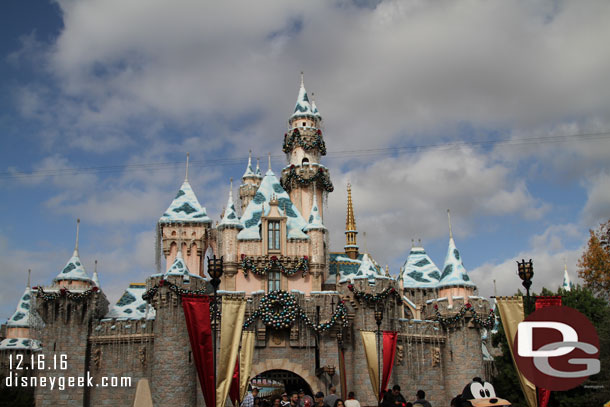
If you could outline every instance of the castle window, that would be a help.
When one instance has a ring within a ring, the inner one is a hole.
[[[306,126],[306,122],[302,122],[302,127],[305,127]]]
[[[278,268],[274,266],[268,273],[268,292],[274,291],[276,290],[280,290],[280,272]]]
[[[270,221],[268,224],[268,250],[280,250],[280,221]]]
[[[302,160],[302,165],[308,165],[309,163],[309,159],[306,157],[305,156]]]

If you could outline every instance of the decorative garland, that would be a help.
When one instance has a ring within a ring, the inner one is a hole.
[[[439,322],[444,327],[449,327],[454,325],[458,322],[464,318],[466,313],[469,312],[471,313],[473,318],[473,322],[477,325],[485,328],[490,329],[495,325],[495,313],[491,308],[489,314],[485,319],[481,317],[470,303],[466,303],[455,316],[446,318],[441,316],[437,304],[434,305],[435,313],[435,320]]]
[[[280,183],[286,192],[290,192],[292,188],[292,183],[295,182],[299,185],[304,186],[310,185],[310,184],[319,180],[324,188],[328,192],[332,192],[334,189],[327,170],[323,167],[319,167],[317,172],[309,178],[305,178],[297,173],[295,165],[291,165],[288,173],[282,176]]]
[[[75,293],[70,291],[65,288],[61,288],[58,293],[48,293],[44,291],[42,287],[34,287],[37,291],[37,298],[41,298],[45,301],[55,300],[61,297],[65,297],[69,299],[74,300],[79,302],[91,296],[95,292],[99,291],[99,287],[93,287],[81,293]]]
[[[338,322],[344,327],[348,326],[347,313],[347,309],[343,300],[339,301],[337,308],[331,317],[327,322],[316,324],[311,320],[297,302],[295,296],[287,292],[280,290],[276,290],[267,294],[262,298],[258,308],[254,312],[243,324],[244,329],[253,323],[257,319],[261,319],[266,326],[275,329],[283,329],[291,327],[297,319],[303,320],[305,324],[318,333],[325,332]],[[281,309],[277,309],[278,305]]]
[[[274,267],[279,268],[282,273],[287,276],[291,276],[302,270],[302,277],[304,278],[307,274],[309,270],[309,263],[308,256],[306,256],[299,258],[297,263],[293,269],[287,269],[283,263],[279,260],[277,256],[271,256],[268,262],[261,268],[257,267],[254,263],[254,259],[243,254],[241,256],[242,261],[241,266],[245,275],[247,276],[249,271],[259,276],[263,276],[267,273]]]
[[[295,145],[299,146],[306,150],[319,149],[321,155],[326,155],[326,150],[325,143],[323,139],[321,130],[317,130],[312,141],[308,142],[300,133],[298,129],[294,129],[290,135],[285,134],[284,138],[283,147],[283,152],[288,153],[295,147]]]
[[[395,288],[391,287],[386,288],[382,292],[374,294],[362,291],[356,289],[353,284],[349,284],[348,289],[354,293],[354,298],[360,302],[365,301],[369,306],[373,306],[382,301],[386,302],[385,301],[391,296],[395,297],[397,303],[401,303],[401,297],[399,293]]]
[[[142,293],[142,298],[146,301],[150,300],[158,291],[159,287],[166,286],[172,291],[181,296],[204,296],[206,293],[206,289],[204,288],[197,290],[191,290],[185,289],[180,287],[175,284],[168,282],[167,280],[161,279],[158,284],[152,287],[143,294]]]

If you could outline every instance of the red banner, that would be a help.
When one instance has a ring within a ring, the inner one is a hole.
[[[385,392],[387,387],[392,370],[396,352],[397,338],[397,332],[389,331],[383,331],[383,365],[382,384],[381,388],[383,393]]]
[[[197,370],[200,383],[206,406],[215,406],[215,393],[214,372],[213,358],[212,335],[210,316],[210,298],[206,296],[202,297],[194,297],[182,296],[182,303],[193,355]]]
[[[545,297],[536,297],[535,309],[537,310],[545,307],[552,306],[562,306],[562,296],[547,296]],[[550,398],[551,391],[543,388],[538,388],[538,401],[539,407],[547,407],[549,402]]]
[[[235,368],[232,378],[229,393],[229,397],[235,407],[239,406],[240,400],[239,401],[240,391],[240,378],[239,371],[240,373],[239,362],[239,356],[236,361]]]

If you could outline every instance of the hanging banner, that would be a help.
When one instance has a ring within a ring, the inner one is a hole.
[[[207,406],[215,406],[215,390],[214,375],[212,333],[210,318],[210,299],[208,296],[200,297],[194,297],[182,296],[182,303],[183,308],[192,351],[204,399]]]
[[[240,386],[239,388],[240,379],[239,372],[240,374],[239,362],[237,358],[234,371],[231,382],[229,393],[229,397],[234,405],[232,406],[238,407],[240,403]]]
[[[382,394],[387,391],[387,387],[392,370],[394,362],[396,352],[397,338],[397,332],[389,331],[383,331],[383,361],[382,384],[381,388],[382,390]]]
[[[361,331],[361,335],[365,353],[367,361],[369,376],[374,395],[379,401],[379,380],[378,357],[376,343],[376,336],[375,332],[367,331]]]
[[[529,407],[537,407],[536,387],[519,371],[515,362],[513,349],[513,345],[517,331],[518,324],[524,320],[523,296],[515,296],[513,297],[496,297],[496,299],[502,322],[503,327],[506,335],[514,366],[518,376],[522,390]]]
[[[537,310],[545,307],[552,306],[562,306],[562,300],[561,296],[546,296],[544,297],[536,297],[535,309]],[[543,388],[538,388],[538,402],[540,407],[547,407],[549,402],[550,398],[551,391]]]
[[[222,301],[220,347],[217,361],[218,367],[216,393],[216,407],[224,407],[232,379],[239,350],[239,346],[244,319],[246,304],[245,298],[230,298],[223,296]]]
[[[240,403],[246,395],[248,386],[250,379],[255,340],[255,331],[243,331],[242,335],[240,355],[240,375],[239,373],[240,380],[239,384],[240,396]]]

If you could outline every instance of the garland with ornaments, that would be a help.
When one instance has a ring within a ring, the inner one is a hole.
[[[481,317],[470,303],[467,303],[462,306],[459,312],[455,315],[451,317],[443,317],[439,312],[437,303],[434,305],[435,313],[435,320],[439,322],[444,327],[450,327],[456,324],[463,319],[464,319],[467,312],[471,312],[473,323],[476,325],[489,329],[493,328],[496,320],[494,310],[490,309],[488,316],[484,318]]]
[[[320,166],[313,176],[306,178],[298,174],[294,164],[290,166],[289,172],[283,175],[280,181],[280,183],[286,192],[291,192],[293,182],[301,186],[307,186],[315,182],[319,181],[327,192],[332,192],[334,189],[327,169]]]
[[[172,291],[181,296],[194,296],[194,297],[206,295],[206,289],[204,288],[196,290],[190,290],[182,288],[166,280],[161,279],[156,285],[152,287],[143,294],[142,293],[142,298],[146,301],[150,300],[157,292],[159,288],[163,286],[167,286],[170,291]]]
[[[343,327],[347,327],[348,323],[347,314],[347,309],[343,300],[340,301],[335,311],[329,320],[325,322],[317,324],[310,319],[298,303],[294,295],[282,290],[275,290],[263,296],[258,307],[250,317],[243,323],[243,329],[247,328],[259,318],[267,327],[274,329],[284,329],[290,327],[299,319],[317,333],[321,333],[326,331],[338,323]]]
[[[65,297],[69,299],[74,300],[79,302],[89,297],[96,292],[99,291],[99,287],[93,287],[83,292],[72,292],[65,288],[60,288],[58,292],[45,292],[42,287],[33,287],[34,290],[37,290],[37,298],[40,298],[45,301],[55,300],[61,297]]]
[[[401,303],[401,297],[399,293],[395,288],[391,287],[386,288],[382,292],[374,294],[356,289],[353,284],[349,284],[348,289],[353,292],[355,299],[360,302],[366,302],[370,306],[374,306],[383,301],[384,303],[390,297],[394,297],[397,303]]]
[[[241,256],[242,261],[241,266],[245,275],[247,276],[249,272],[259,276],[264,276],[276,266],[285,276],[291,276],[302,270],[302,277],[304,278],[307,274],[309,270],[309,262],[308,255],[298,259],[297,264],[292,268],[288,268],[281,262],[277,256],[271,256],[268,261],[261,267],[257,267],[254,263],[254,259],[243,254]]]
[[[301,136],[299,130],[295,128],[290,134],[285,134],[284,137],[283,148],[283,152],[288,153],[296,146],[300,146],[305,150],[309,150],[318,149],[321,155],[326,155],[326,148],[325,143],[323,139],[321,130],[317,130],[311,141],[308,141],[309,136]]]

